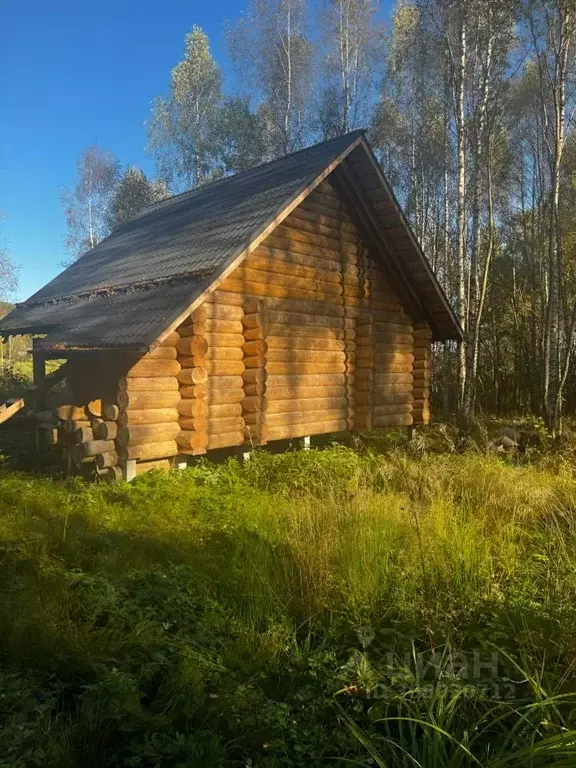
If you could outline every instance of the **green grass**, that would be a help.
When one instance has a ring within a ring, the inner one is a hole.
[[[187,472],[139,477],[134,483],[96,486],[38,477],[5,469],[0,476],[0,768],[38,766],[136,766],[144,768],[187,766],[491,766],[576,765],[576,514],[576,483],[570,460],[545,460],[523,466],[478,452],[429,454],[416,444],[412,450],[358,451],[342,447],[272,456],[262,452],[246,465],[201,463]]]

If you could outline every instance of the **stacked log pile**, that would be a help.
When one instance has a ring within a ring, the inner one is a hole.
[[[93,400],[85,406],[69,405],[61,405],[56,408],[53,415],[58,427],[58,442],[62,448],[65,461],[69,473],[80,474],[89,479],[97,478],[109,480],[119,479],[122,473],[119,464],[119,458],[114,440],[117,430],[117,421],[119,410],[116,405],[104,404],[99,400]]]
[[[118,382],[117,401],[119,411],[117,432],[115,440],[122,463],[133,460],[137,461],[137,473],[156,468],[158,460],[170,459],[179,453],[177,438],[180,432],[178,407],[181,400],[177,377],[181,369],[178,359],[177,344],[180,338],[179,334],[174,332],[164,339],[161,343],[139,359]]]
[[[425,324],[417,324],[414,329],[414,393],[413,415],[415,424],[428,424],[430,419],[429,401],[430,393],[431,340],[432,334],[430,327]]]

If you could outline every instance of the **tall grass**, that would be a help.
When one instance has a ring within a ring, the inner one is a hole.
[[[568,464],[559,469],[515,465],[481,454],[417,456],[398,450],[382,455],[335,447],[326,450],[273,455],[261,453],[245,465],[204,463],[179,474],[140,477],[132,484],[94,486],[3,472],[0,487],[0,767],[42,766],[319,766],[323,765],[460,766],[575,765],[576,516],[576,481]]]

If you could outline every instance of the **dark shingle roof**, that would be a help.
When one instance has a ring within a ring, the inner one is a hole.
[[[22,332],[48,333],[40,347],[51,349],[149,347],[249,244],[265,230],[284,209],[336,160],[357,146],[363,131],[356,132],[334,139],[190,192],[173,197],[147,210],[119,227],[108,237],[0,321],[0,331],[6,334]]]

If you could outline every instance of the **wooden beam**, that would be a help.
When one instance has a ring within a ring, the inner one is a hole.
[[[26,406],[25,399],[21,398],[14,401],[8,401],[0,406],[0,424],[5,422],[18,412]]]

